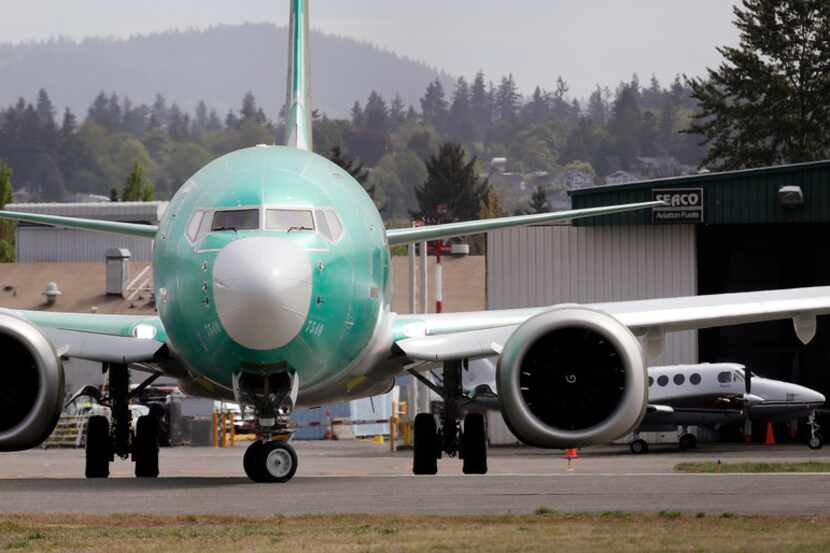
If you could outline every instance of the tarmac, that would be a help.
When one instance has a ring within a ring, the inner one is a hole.
[[[674,466],[682,461],[765,462],[830,461],[830,447],[816,452],[800,445],[750,446],[702,444],[697,450],[682,453],[669,446],[655,446],[648,455],[632,456],[624,446],[586,449],[569,467],[562,453],[525,448],[491,449],[487,476],[463,476],[459,459],[440,459],[438,476],[411,476],[411,452],[390,452],[387,446],[352,440],[337,442],[296,442],[301,467],[291,483],[272,485],[250,483],[243,475],[242,460],[245,443],[229,449],[197,448],[162,449],[160,463],[163,477],[153,480],[132,478],[133,463],[119,460],[113,464],[110,480],[83,480],[84,452],[80,450],[37,450],[0,454],[0,512],[212,514],[259,516],[341,513],[495,514],[532,512],[540,507],[565,512],[650,511],[805,515],[830,513],[830,473],[782,474],[682,474],[674,472]]]

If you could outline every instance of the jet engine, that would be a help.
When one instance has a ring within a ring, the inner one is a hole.
[[[64,373],[61,361],[50,342],[35,326],[24,320],[5,313],[0,313],[0,412],[0,451],[18,451],[32,448],[42,443],[53,431],[61,414],[64,400]]]
[[[647,375],[639,342],[629,329],[612,316],[604,312],[580,306],[560,306],[523,322],[506,343],[497,367],[497,381],[501,411],[509,427],[518,438],[531,445],[548,448],[567,448],[607,443],[628,433],[638,426],[647,408]]]

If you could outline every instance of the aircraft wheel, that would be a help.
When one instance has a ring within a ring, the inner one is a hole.
[[[112,458],[110,432],[108,419],[103,416],[91,416],[87,422],[86,441],[86,461],[85,474],[86,478],[107,478],[109,475],[109,464]]]
[[[159,474],[159,423],[157,418],[151,415],[146,415],[138,418],[136,432],[133,444],[133,459],[135,463],[135,476],[141,478],[157,478]]]
[[[685,434],[680,437],[679,442],[679,450],[684,451],[696,448],[697,444],[697,439],[694,435],[690,434]]]
[[[487,474],[487,441],[484,416],[480,413],[470,413],[465,416],[464,423],[464,430],[461,442],[461,454],[463,461],[463,474]]]
[[[433,475],[437,474],[437,464],[436,443],[438,442],[437,435],[437,429],[435,419],[432,414],[425,413],[421,413],[415,416],[414,427],[413,462],[413,474],[420,475]]]
[[[261,466],[259,460],[265,444],[261,441],[257,440],[250,445],[246,450],[243,459],[243,464],[244,470],[249,479],[255,482],[264,482],[264,476],[260,473]]]
[[[280,441],[273,441],[264,444],[258,455],[258,459],[260,468],[260,473],[263,478],[262,482],[271,483],[284,483],[290,480],[295,475],[298,465],[298,458],[293,446],[286,442]]]
[[[637,439],[632,441],[630,445],[630,449],[631,453],[636,454],[643,454],[648,452],[648,444],[645,440],[641,439]]]
[[[819,433],[814,433],[810,438],[808,442],[809,448],[815,450],[821,449],[823,445],[823,436]]]

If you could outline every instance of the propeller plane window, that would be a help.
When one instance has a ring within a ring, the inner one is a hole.
[[[226,231],[255,230],[259,229],[259,209],[242,209],[240,210],[228,210],[216,211],[213,218],[212,231]]]
[[[659,386],[664,387],[668,384],[669,380],[668,376],[664,375],[662,375],[658,377],[657,382]]]
[[[315,231],[314,219],[311,210],[289,209],[268,209],[266,212],[266,224],[265,229],[270,230],[285,231],[289,232],[298,231]]]
[[[673,380],[675,385],[679,386],[684,384],[685,380],[685,376],[684,375],[679,373],[674,376]]]
[[[728,384],[732,382],[732,373],[728,371],[724,371],[719,373],[717,378],[719,383],[724,384]]]
[[[649,375],[648,382],[649,387],[652,387],[654,384],[654,378],[650,376]]]
[[[689,378],[689,382],[693,385],[699,385],[701,382],[701,375],[697,373],[693,373]]]

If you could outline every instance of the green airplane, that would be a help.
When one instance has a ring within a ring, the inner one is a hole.
[[[390,246],[450,238],[510,227],[652,208],[660,201],[402,229],[386,230],[374,203],[349,173],[312,151],[308,0],[291,0],[286,145],[248,148],[220,157],[196,173],[177,191],[158,226],[0,211],[3,219],[144,237],[155,241],[153,267],[158,316],[127,316],[0,310],[0,345],[5,353],[0,394],[0,452],[36,447],[52,432],[64,404],[62,360],[76,358],[101,362],[110,380],[102,403],[111,407],[111,418],[91,417],[86,435],[86,477],[107,477],[114,457],[133,458],[137,477],[158,477],[158,424],[152,416],[141,417],[133,434],[128,403],[137,392],[130,385],[131,370],[149,374],[139,391],[161,375],[176,377],[189,394],[240,402],[255,409],[258,439],[246,450],[243,461],[246,474],[257,482],[286,482],[294,476],[299,462],[289,440],[293,408],[380,394],[392,388],[396,376],[408,374],[421,379],[445,399],[439,426],[431,413],[416,416],[413,473],[435,474],[440,453],[461,454],[467,474],[487,472],[483,408],[497,406],[518,438],[543,448],[575,447],[611,441],[637,427],[648,407],[644,351],[635,335],[646,336],[646,353],[658,351],[665,332],[708,326],[794,317],[799,336],[807,336],[816,315],[830,312],[830,290],[821,288],[689,298],[467,313],[399,315],[392,312]],[[471,359],[498,356],[498,390],[463,391],[460,376]],[[438,386],[420,373],[442,366],[443,382]]]

